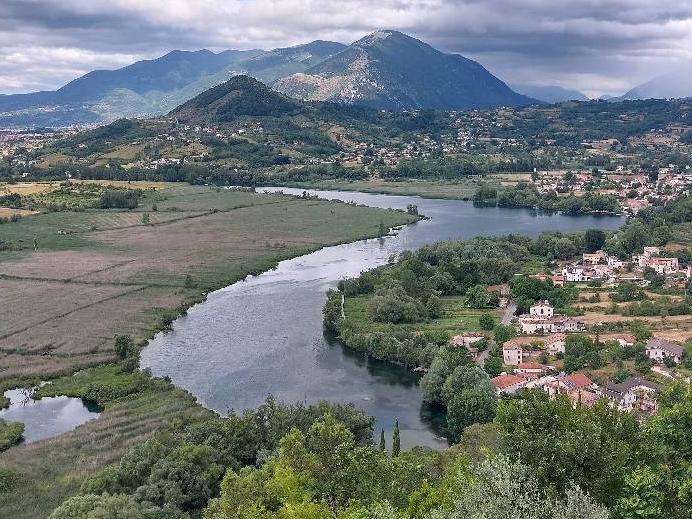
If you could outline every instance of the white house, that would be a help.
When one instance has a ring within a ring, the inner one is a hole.
[[[565,353],[565,342],[566,336],[562,333],[554,333],[546,338],[545,344],[549,352],[553,354],[558,353]]]
[[[666,358],[672,359],[676,364],[680,363],[683,352],[683,347],[674,342],[659,338],[653,337],[647,343],[645,353],[647,357],[656,362],[661,362]]]
[[[602,394],[608,398],[613,404],[620,409],[629,411],[636,410],[647,412],[656,412],[656,402],[653,396],[655,392],[661,389],[659,385],[651,382],[640,377],[630,377],[619,384],[613,383],[609,383],[601,389]]]
[[[530,315],[532,316],[548,318],[553,317],[554,313],[554,309],[550,303],[546,300],[540,301],[530,307]]]
[[[523,362],[523,349],[521,345],[513,340],[508,340],[503,345],[503,360],[504,364],[509,365],[517,365]]]

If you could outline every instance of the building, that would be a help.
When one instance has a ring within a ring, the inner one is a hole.
[[[579,390],[583,391],[588,390],[595,390],[598,386],[588,377],[581,373],[575,373],[567,375],[563,373],[551,380],[547,380],[543,385],[543,389],[549,396],[553,397],[559,394],[568,393]]]
[[[554,313],[554,309],[550,303],[546,300],[540,301],[530,307],[530,316],[543,317],[548,318],[553,317]]]
[[[530,374],[539,375],[547,372],[553,369],[551,366],[544,365],[539,363],[531,362],[519,362],[513,372],[518,375],[525,374]]]
[[[597,265],[600,263],[607,263],[608,255],[604,251],[600,250],[593,253],[583,253],[582,260],[583,265]]]
[[[556,333],[549,336],[545,339],[545,344],[549,353],[553,354],[565,352],[565,342],[566,338],[565,334],[561,333]]]
[[[511,374],[502,374],[491,379],[491,382],[495,387],[499,393],[505,393],[510,394],[525,386],[527,380],[519,376]]]
[[[581,331],[585,328],[583,323],[574,319],[559,314],[555,314],[552,305],[547,301],[541,301],[530,307],[530,313],[522,315],[518,319],[519,325],[522,333],[526,334],[547,333],[574,332]]]
[[[663,275],[670,274],[678,271],[679,265],[678,258],[664,257],[653,257],[646,260],[645,266],[650,268],[657,272],[658,274]]]
[[[508,340],[503,345],[503,361],[505,365],[517,365],[523,362],[523,349],[522,345],[512,340]]]
[[[452,344],[458,346],[462,346],[467,347],[473,345],[473,344],[482,340],[485,338],[484,334],[477,332],[466,332],[462,334],[456,335],[452,338]]]
[[[611,382],[601,389],[602,394],[615,406],[622,410],[652,413],[656,411],[656,402],[654,396],[655,392],[661,389],[659,385],[649,381],[640,377],[630,377],[619,384]]]
[[[611,335],[607,335],[600,338],[603,341],[612,341],[617,342],[620,346],[625,347],[629,347],[633,346],[636,342],[636,337],[630,334],[613,334]]]
[[[646,356],[652,360],[657,362],[661,362],[665,359],[668,358],[677,364],[681,362],[683,351],[683,347],[674,342],[665,339],[653,337],[647,342],[645,352]]]

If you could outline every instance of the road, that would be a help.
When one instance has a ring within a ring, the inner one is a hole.
[[[517,305],[510,299],[506,308],[504,315],[502,319],[502,325],[509,325],[517,309]]]

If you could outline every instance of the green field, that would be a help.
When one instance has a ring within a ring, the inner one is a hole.
[[[487,309],[473,309],[466,306],[465,296],[447,296],[441,298],[443,309],[443,316],[438,319],[416,323],[395,324],[373,322],[368,315],[368,302],[374,297],[371,294],[345,298],[344,311],[347,321],[354,326],[354,331],[373,332],[387,332],[391,333],[404,332],[445,332],[452,336],[467,331],[477,331],[481,329],[478,321],[480,316],[486,313],[495,316],[497,321],[501,319],[502,311],[495,308]]]
[[[403,212],[355,206],[348,204],[182,184],[148,192],[135,210],[108,210],[60,211],[24,217],[17,222],[0,225],[0,240],[13,246],[0,253],[0,289],[5,310],[0,315],[0,389],[63,376],[41,390],[39,395],[60,394],[94,397],[106,408],[100,417],[60,437],[10,449],[0,454],[0,466],[14,482],[11,491],[0,492],[0,517],[36,519],[47,516],[56,505],[77,491],[84,477],[117,460],[125,449],[156,431],[208,413],[190,395],[161,380],[123,373],[114,361],[114,335],[129,334],[140,345],[209,292],[273,267],[278,262],[325,246],[379,235],[381,227],[389,228],[417,220]],[[148,213],[149,224],[141,218]]]

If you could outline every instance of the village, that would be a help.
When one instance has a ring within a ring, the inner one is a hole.
[[[689,380],[689,376],[678,373],[685,356],[685,347],[677,341],[669,339],[665,330],[648,334],[647,338],[637,337],[626,330],[618,332],[610,331],[600,322],[584,322],[585,317],[559,314],[549,300],[540,300],[531,305],[527,313],[516,316],[511,315],[509,321],[516,331],[516,336],[495,346],[501,356],[502,372],[490,380],[499,394],[511,395],[522,389],[540,389],[550,396],[566,395],[577,405],[593,406],[600,398],[605,398],[609,404],[620,409],[646,415],[654,414],[657,408],[655,393],[663,387],[662,381],[682,377]],[[683,291],[691,275],[690,265],[680,269],[678,258],[665,255],[665,251],[659,247],[643,247],[642,252],[632,255],[629,261],[624,261],[601,250],[583,254],[580,260],[559,265],[550,275],[540,274],[532,276],[543,281],[549,280],[556,286],[578,285],[582,288],[595,283],[603,290],[616,290],[621,283],[646,289],[651,283],[649,273],[657,276],[659,285]],[[592,369],[579,365],[577,370],[565,370],[566,355],[570,355],[570,341],[578,348],[585,340],[614,353],[619,369],[614,366]],[[488,352],[479,351],[478,345],[487,342],[486,334],[478,332],[467,332],[453,337],[452,344],[465,347],[471,357],[477,361],[487,359]],[[621,359],[633,359],[639,357],[643,361],[634,369],[626,370]],[[502,290],[501,307],[509,307],[508,290],[506,286]],[[597,373],[600,383],[588,375],[589,370]]]

